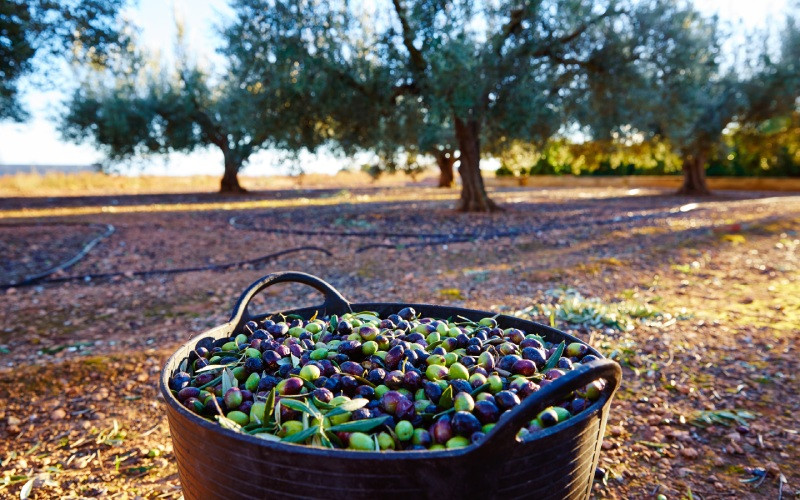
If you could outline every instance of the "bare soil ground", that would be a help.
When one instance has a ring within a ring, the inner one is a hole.
[[[168,498],[182,495],[164,411],[157,389],[158,373],[172,350],[195,334],[225,321],[238,294],[253,280],[274,270],[303,270],[328,280],[352,301],[408,301],[442,303],[511,314],[553,302],[553,289],[572,288],[611,311],[625,304],[631,331],[593,323],[577,313],[554,317],[556,323],[617,359],[624,367],[624,383],[614,402],[600,464],[607,474],[592,490],[598,498],[771,498],[800,496],[800,387],[797,343],[800,327],[800,196],[747,192],[721,192],[711,197],[691,199],[656,190],[499,188],[491,194],[508,210],[487,216],[452,212],[456,192],[420,187],[414,189],[386,186],[350,190],[270,191],[232,200],[212,195],[164,195],[147,198],[16,198],[0,200],[0,283],[20,278],[77,252],[97,231],[75,222],[110,223],[117,230],[61,276],[122,271],[128,276],[5,289],[0,304],[0,471],[0,498],[32,486],[31,497]],[[226,263],[308,244],[328,249],[334,257],[312,252],[293,253],[264,265],[172,275],[132,276],[130,271]],[[272,310],[318,303],[319,295],[298,285],[267,290],[259,299],[259,307]],[[415,247],[431,240],[375,233],[441,233],[456,235],[459,240]],[[738,423],[720,416],[720,410],[750,412]],[[701,416],[718,419],[711,426],[697,427]],[[327,231],[361,233],[354,236],[315,234]],[[537,308],[533,317],[547,323]],[[36,227],[7,224],[26,221]]]

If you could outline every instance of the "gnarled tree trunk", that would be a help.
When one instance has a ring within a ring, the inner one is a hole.
[[[239,184],[238,177],[238,173],[242,166],[243,162],[242,158],[235,152],[229,149],[223,149],[224,159],[224,174],[221,181],[220,189],[220,193],[233,194],[240,194],[248,192]]]
[[[682,167],[684,179],[682,187],[679,189],[678,194],[691,195],[709,195],[710,191],[707,185],[706,176],[705,172],[708,153],[704,151],[699,151],[694,153],[684,154],[683,165]]]
[[[455,160],[454,154],[452,152],[438,151],[435,154],[436,161],[440,171],[438,187],[443,188],[452,188],[455,184],[454,172],[453,167]]]
[[[455,131],[460,153],[460,165],[458,170],[462,180],[461,198],[457,207],[458,211],[487,212],[496,211],[500,209],[487,195],[480,170],[480,143],[479,134],[480,128],[477,120],[465,120],[455,118]]]

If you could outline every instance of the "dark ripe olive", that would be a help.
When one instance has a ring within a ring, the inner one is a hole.
[[[242,388],[241,393],[243,401],[252,401],[253,399],[253,393],[250,391]]]
[[[396,345],[389,350],[386,355],[384,359],[385,363],[388,368],[396,368],[403,357],[405,350],[402,345]]]
[[[315,387],[320,388],[325,387],[325,385],[328,379],[328,377],[321,375],[321,376],[312,381],[312,383]]]
[[[520,356],[513,354],[507,354],[501,358],[497,366],[499,369],[510,372],[514,364],[521,359]]]
[[[264,391],[269,391],[275,387],[282,380],[277,377],[270,375],[265,375],[260,378],[257,388],[257,392]]]
[[[402,319],[396,323],[395,331],[407,332],[411,330],[411,324],[407,321]]]
[[[214,340],[213,345],[213,347],[221,347],[229,342],[230,342],[234,339],[231,337],[225,337],[218,339]]]
[[[476,358],[470,355],[466,355],[459,358],[459,362],[463,365],[468,368],[476,365]]]
[[[465,392],[470,393],[473,389],[471,385],[468,380],[458,379],[449,381],[449,383],[452,388],[453,392],[453,396],[461,392]]]
[[[520,344],[520,348],[524,349],[530,347],[544,350],[544,346],[538,339],[532,338],[524,338]]]
[[[304,327],[305,325],[304,321],[301,319],[294,319],[290,322],[289,326],[291,330],[291,328],[300,327]]]
[[[313,391],[313,396],[318,400],[323,403],[329,403],[333,399],[334,395],[329,389],[322,387],[324,388],[318,388]]]
[[[334,357],[332,361],[337,364],[340,365],[345,362],[349,360],[350,360],[350,358],[347,354],[339,353],[334,356]]]
[[[217,415],[220,411],[223,413],[227,413],[227,409],[225,405],[223,397],[217,397],[215,398],[208,398],[204,406],[204,413],[207,415]]]
[[[495,423],[499,419],[500,411],[496,404],[487,400],[475,402],[473,413],[481,424]]]
[[[210,353],[214,346],[214,339],[210,337],[205,337],[197,342],[195,346],[195,351],[199,353],[198,349],[205,349]]]
[[[279,345],[275,346],[274,351],[280,355],[282,357],[286,357],[290,355],[291,353],[290,349],[287,345],[277,344]]]
[[[250,341],[249,346],[251,348],[259,350],[263,350],[261,348],[262,340],[260,339],[255,339],[255,338]]]
[[[185,387],[188,386],[191,381],[190,375],[186,372],[177,372],[169,381],[169,388],[175,391],[179,391]]]
[[[483,368],[479,366],[477,366],[473,371],[473,375],[475,374],[479,374],[485,377],[488,377],[489,374],[488,371]]]
[[[382,384],[386,376],[386,371],[381,368],[376,368],[371,370],[370,370],[366,377],[368,381],[376,385]]]
[[[297,344],[293,344],[289,347],[291,355],[296,356],[294,357],[300,358],[302,355],[304,351],[303,347]]]
[[[283,423],[290,420],[296,420],[300,418],[301,412],[294,410],[283,405],[280,405],[280,418]]]
[[[361,376],[364,374],[364,370],[362,366],[358,363],[352,361],[348,361],[341,364],[340,368],[343,374],[344,373],[355,376]]]
[[[288,375],[299,375],[302,369],[299,365],[298,367],[291,368],[288,373]]]
[[[455,337],[457,342],[457,347],[460,348],[466,348],[469,342],[470,338],[464,333],[460,333]]]
[[[245,371],[249,374],[262,372],[264,369],[264,365],[261,358],[254,358],[248,357],[245,363]]]
[[[396,322],[391,319],[387,318],[380,321],[379,327],[381,329],[385,329],[394,330],[396,327]],[[397,319],[399,320],[399,316]]]
[[[416,417],[416,411],[415,407],[414,402],[407,398],[402,398],[397,404],[395,410],[395,415],[398,419],[403,420],[410,420]]]
[[[523,399],[527,397],[531,394],[539,390],[539,386],[531,381],[527,381],[518,388],[517,393],[519,397]]]
[[[238,408],[241,404],[243,402],[243,398],[240,389],[236,387],[232,387],[225,393],[224,398],[225,404],[227,408],[232,410]]]
[[[540,388],[544,387],[552,383],[553,382],[552,380],[544,379],[545,380],[540,380],[539,383]]]
[[[520,359],[515,362],[512,367],[511,371],[512,373],[522,375],[527,377],[535,374],[537,370],[535,363],[533,361],[524,359]]]
[[[470,436],[471,443],[476,444],[474,443],[478,443],[481,441],[485,438],[485,434],[484,433],[479,431],[472,434],[471,438]]]
[[[354,359],[362,356],[362,346],[361,342],[354,340],[350,340],[341,342],[337,348],[337,351],[341,354],[347,355],[349,358]]]
[[[194,351],[198,358],[208,358],[210,353],[208,348],[203,346],[197,346]]]
[[[199,386],[205,385],[210,382],[215,378],[216,378],[215,374],[209,372],[205,372],[198,375],[195,379],[195,383]]]
[[[543,427],[549,427],[554,425],[558,423],[558,415],[553,408],[548,408],[540,413],[537,418],[540,423]]]
[[[425,337],[420,333],[416,332],[414,332],[407,335],[406,340],[411,343],[416,343],[420,342],[425,341]]]
[[[581,363],[583,364],[598,360],[599,358],[596,356],[592,354],[587,354],[581,359]]]
[[[403,387],[409,390],[413,391],[419,389],[422,385],[422,377],[419,372],[411,370],[413,371],[407,371],[403,377]]]
[[[258,329],[253,332],[253,336],[251,336],[255,339],[262,340],[267,340],[271,337],[270,335],[266,330],[262,329]]]
[[[196,387],[187,386],[180,390],[177,395],[178,400],[183,403],[190,398],[196,398],[200,395],[200,390]]]
[[[363,420],[366,419],[371,418],[371,411],[365,408],[361,408],[352,412],[350,417],[351,421]]]
[[[305,349],[309,350],[313,350],[314,348],[314,343],[312,339],[311,334],[306,332],[306,333],[301,334],[300,338],[301,342],[301,343]]]
[[[285,323],[281,322],[272,325],[266,328],[267,332],[276,337],[280,337],[285,336],[289,329],[289,326]]]
[[[412,444],[421,446],[424,448],[428,448],[432,443],[432,439],[430,433],[424,429],[418,428],[414,430],[411,440]]]
[[[334,378],[334,376],[330,376],[324,385],[324,389],[325,388],[335,393],[341,390],[341,382],[339,378]]]
[[[525,333],[518,329],[512,328],[507,332],[505,336],[513,343],[519,345],[525,338]]]
[[[521,403],[519,397],[514,393],[508,390],[498,392],[495,396],[495,401],[498,407],[502,410],[508,410]]]
[[[410,307],[406,307],[397,312],[397,316],[404,320],[409,321],[415,319],[416,315],[416,311]]]
[[[490,329],[488,333],[489,338],[493,338],[502,337],[504,334],[503,330],[499,328],[495,327],[495,328]]]
[[[343,335],[345,336],[350,335],[353,331],[352,325],[349,321],[345,320],[339,320],[336,330],[339,335]]]
[[[545,372],[545,378],[549,380],[554,380],[564,375],[564,372],[558,369],[554,368]]]
[[[341,377],[341,383],[342,391],[346,394],[351,396],[355,394],[355,392],[359,386],[359,382],[353,377],[349,375],[345,375]]]
[[[402,400],[407,398],[400,393],[399,392],[390,390],[384,394],[381,398],[380,403],[380,408],[385,412],[389,414],[394,415],[396,411],[398,403]]]
[[[374,398],[375,394],[375,389],[367,385],[360,385],[356,390],[355,397],[359,397],[370,400]]]
[[[470,356],[476,356],[480,355],[481,351],[481,347],[480,347],[476,345],[468,345],[465,350],[466,354]]]
[[[373,416],[380,416],[376,414],[375,414],[374,410],[378,409],[379,405],[379,400],[375,399],[373,399],[369,401],[365,407],[366,408],[373,410]]]
[[[567,358],[560,358],[557,363],[556,367],[563,370],[572,370],[573,368],[573,363]]]
[[[415,351],[410,349],[406,349],[403,355],[404,360],[411,364],[411,365],[415,366],[419,364],[419,358]]]
[[[298,377],[291,377],[282,381],[282,391],[279,383],[279,393],[282,395],[294,395],[299,394],[304,385],[302,379]]]
[[[329,359],[318,360],[317,362],[324,376],[329,377],[336,372],[336,367]]]
[[[218,364],[224,364],[222,365],[228,364],[232,364],[238,362],[238,358],[237,357],[229,356],[223,356],[218,362]]]
[[[387,316],[387,319],[392,322],[396,325],[401,319],[397,314],[389,314],[391,315]]]
[[[453,437],[453,433],[449,415],[443,415],[431,427],[429,431],[433,439],[436,443],[443,444]]]
[[[573,414],[579,413],[585,409],[589,406],[589,402],[582,398],[574,398],[570,403],[568,410]]]
[[[546,364],[547,360],[544,350],[539,348],[533,347],[527,347],[522,350],[522,358],[528,360],[532,361],[536,364],[537,368],[541,368]]]
[[[414,351],[417,355],[418,360],[417,366],[424,366],[425,363],[429,356],[426,352],[420,349],[415,349]],[[424,342],[426,341],[422,341],[420,342]]]
[[[443,356],[448,353],[447,352],[441,345],[433,349],[431,352],[432,355],[439,355]]]
[[[238,407],[238,411],[241,411],[242,413],[249,414],[252,407],[254,403],[253,401],[245,401]]]
[[[481,431],[481,424],[477,418],[471,413],[464,411],[457,411],[453,416],[451,422],[452,429],[454,433],[465,437],[469,437],[476,432]]]
[[[256,321],[250,321],[246,322],[244,326],[244,330],[246,334],[250,333],[250,334],[254,332],[257,328],[258,330],[258,325]]]
[[[387,373],[384,379],[383,384],[392,389],[397,389],[402,387],[404,378],[404,373],[399,370],[394,370]]]
[[[424,391],[427,398],[434,403],[438,403],[443,391],[439,385],[434,382],[424,382],[423,385]]]
[[[265,319],[262,323],[262,328],[266,329],[271,326],[275,324],[275,323],[273,320],[269,319]]]

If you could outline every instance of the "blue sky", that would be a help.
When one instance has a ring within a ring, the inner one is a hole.
[[[25,101],[32,114],[32,120],[22,124],[0,123],[0,164],[90,164],[102,160],[103,154],[88,145],[74,145],[60,140],[55,125],[62,101],[70,88],[47,90],[25,86]],[[125,14],[142,29],[141,40],[151,51],[159,51],[168,58],[171,53],[175,37],[175,15],[186,25],[188,44],[199,60],[206,60],[212,65],[216,56],[214,50],[217,39],[213,29],[231,15],[227,0],[139,0],[137,5]],[[783,13],[788,0],[696,0],[697,7],[708,13],[718,13],[723,21],[733,26],[742,26],[748,29],[782,23]],[[222,154],[213,149],[190,154],[174,154],[166,158],[149,158],[132,167],[132,173],[141,172],[152,174],[206,174],[217,175],[222,173]],[[266,151],[255,155],[243,173],[251,175],[264,175],[281,173],[277,154]],[[349,162],[323,154],[301,156],[301,164],[307,172],[334,172]]]

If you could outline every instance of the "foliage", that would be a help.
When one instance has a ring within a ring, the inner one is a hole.
[[[19,86],[23,78],[32,73],[50,59],[68,54],[75,60],[95,64],[104,64],[107,53],[123,43],[126,35],[118,15],[127,0],[4,0],[0,5],[0,120],[23,121],[28,115],[19,100]]]

